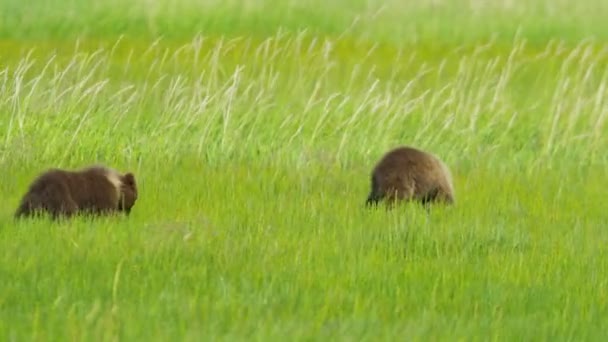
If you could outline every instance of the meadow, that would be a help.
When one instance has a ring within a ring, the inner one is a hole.
[[[6,341],[43,340],[157,341],[244,340],[605,340],[608,336],[608,216],[606,205],[608,177],[608,44],[607,4],[603,1],[495,0],[352,1],[186,0],[131,1],[5,0],[0,3],[0,245],[0,339]],[[53,223],[45,220],[13,221],[12,215],[30,180],[48,167],[76,168],[98,162],[136,174],[141,195],[130,216]],[[411,145],[436,153],[452,168],[457,205],[435,208],[430,216],[418,206],[405,204],[392,211],[365,209],[372,167],[385,151],[399,145]]]

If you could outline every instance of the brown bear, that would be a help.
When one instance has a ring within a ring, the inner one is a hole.
[[[138,190],[134,175],[130,172],[122,174],[115,170],[101,165],[96,165],[73,171],[58,169],[50,169],[41,174],[31,183],[27,192],[23,197],[18,208],[14,214],[15,218],[34,216],[45,213],[50,214],[53,219],[61,217],[70,217],[77,214],[100,215],[122,212],[128,216],[138,197]]]
[[[447,166],[440,160],[432,154],[407,146],[400,146],[386,153],[373,170],[371,178],[371,190],[366,202],[366,206],[377,205],[379,201],[385,199],[389,207],[392,207],[397,200],[418,201],[428,208],[429,204],[433,202],[439,202],[450,204],[455,202],[451,173]]]

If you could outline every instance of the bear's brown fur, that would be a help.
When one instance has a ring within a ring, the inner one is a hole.
[[[77,170],[49,169],[40,175],[31,183],[18,208],[15,213],[15,218],[34,216],[45,213],[50,214],[52,218],[69,217],[78,214],[100,215],[121,212],[129,214],[138,196],[138,190],[134,175],[130,172],[122,174],[115,170],[101,165],[96,165]]]
[[[447,166],[440,160],[432,154],[407,146],[402,146],[394,149],[385,154],[373,170],[371,178],[371,190],[366,202],[368,206],[375,204],[384,199],[390,208],[398,200],[411,201],[417,201],[427,206],[432,202],[442,202],[450,205],[455,202],[451,173]]]

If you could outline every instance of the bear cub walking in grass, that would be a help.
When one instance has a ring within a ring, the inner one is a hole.
[[[23,197],[15,214],[15,218],[34,216],[45,213],[50,214],[53,219],[61,217],[69,217],[78,214],[101,215],[122,212],[128,216],[137,199],[138,191],[134,175],[130,172],[123,174],[113,169],[104,166],[96,165],[74,171],[57,169],[50,169],[38,176],[31,184],[27,192]]]
[[[451,174],[447,166],[440,160],[432,154],[407,146],[403,146],[394,149],[385,154],[373,170],[371,180],[371,191],[366,202],[367,207],[373,204],[377,205],[379,201],[385,200],[390,208],[397,200],[412,201],[417,201],[425,205],[428,210],[428,205],[433,202],[440,202],[451,205],[455,200]]]

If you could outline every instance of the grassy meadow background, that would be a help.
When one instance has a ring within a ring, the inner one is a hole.
[[[0,339],[6,341],[43,340],[499,340],[605,340],[608,336],[608,214],[606,208],[608,181],[608,21],[608,3],[600,0],[562,0],[282,1],[108,0],[4,0],[0,2],[0,206]],[[30,180],[47,167],[74,168],[97,162],[136,173],[141,195],[130,217],[51,223],[45,220],[16,222],[11,217]],[[457,206],[437,209],[428,218],[419,207],[406,205],[391,212],[364,209],[372,166],[385,151],[400,144],[419,146],[440,156],[453,169]]]

